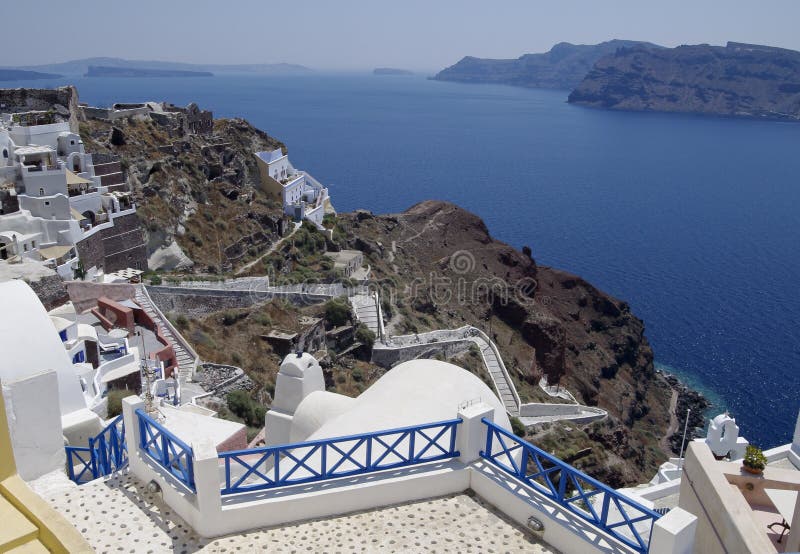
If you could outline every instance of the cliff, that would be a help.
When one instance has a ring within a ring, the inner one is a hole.
[[[653,352],[644,334],[644,325],[623,301],[613,298],[577,276],[537,264],[526,248],[524,253],[492,238],[480,218],[454,205],[428,200],[400,214],[375,215],[365,212],[339,215],[336,234],[349,247],[364,250],[392,317],[388,327],[394,335],[472,324],[484,327],[497,344],[524,401],[543,401],[537,382],[543,373],[551,384],[558,382],[568,387],[581,402],[607,409],[611,418],[582,429],[571,426],[557,426],[534,440],[547,440],[550,432],[562,433],[553,449],[563,455],[588,447],[593,449],[596,460],[581,467],[617,486],[649,479],[659,463],[666,459],[665,436],[670,430],[670,402],[673,392],[665,378],[653,368]]]
[[[704,45],[682,46],[670,49],[623,48],[599,60],[569,97],[569,102],[587,106],[624,110],[679,112],[788,120],[794,121],[800,119],[800,52],[778,48],[729,42],[725,47]]]
[[[6,69],[0,68],[0,81],[28,80],[47,79],[54,79],[62,77],[62,75],[51,73],[46,73],[14,69]]]
[[[214,75],[210,72],[204,71],[194,71],[170,69],[158,69],[146,68],[124,67],[100,66],[90,65],[85,75],[87,77],[135,77],[139,78],[158,77],[210,77]]]
[[[194,266],[195,270],[216,273],[227,271],[267,248],[283,233],[283,216],[281,206],[262,192],[254,152],[282,147],[282,143],[240,119],[215,119],[212,135],[188,134],[174,137],[170,128],[159,125],[145,116],[117,120],[113,122],[91,119],[81,124],[80,132],[87,151],[98,154],[110,154],[119,158],[133,192],[135,202],[147,236],[150,269],[173,269]]]
[[[439,72],[434,78],[436,80],[472,83],[493,83],[536,88],[571,89],[580,83],[598,59],[614,52],[620,48],[638,46],[643,47],[660,48],[655,45],[642,42],[622,40],[613,40],[594,45],[575,45],[565,42],[557,43],[547,53],[526,54],[517,59],[484,59],[467,56],[457,63]]]

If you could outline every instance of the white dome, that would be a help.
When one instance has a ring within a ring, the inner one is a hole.
[[[405,362],[390,370],[367,390],[354,399],[347,410],[336,415],[333,410],[326,413],[332,416],[314,432],[302,440],[310,440],[356,434],[429,423],[456,418],[460,404],[477,399],[494,407],[494,422],[507,429],[511,428],[504,406],[490,388],[476,376],[461,368],[449,363],[426,359]],[[322,414],[327,408],[316,410],[305,405],[321,398],[318,394],[314,393],[305,398],[298,408],[298,415],[304,412]],[[311,426],[310,417],[300,424],[307,429]],[[293,428],[292,437],[296,436]]]

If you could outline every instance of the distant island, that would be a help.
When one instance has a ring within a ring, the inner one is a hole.
[[[129,60],[120,58],[102,57],[92,57],[57,63],[27,66],[7,67],[9,69],[52,73],[56,73],[60,76],[82,76],[89,72],[89,66],[99,66],[117,68],[126,68],[210,72],[215,75],[230,74],[287,75],[305,74],[312,73],[311,69],[301,65],[284,63],[246,64],[195,64],[179,62],[144,60]]]
[[[798,121],[800,117],[800,52],[774,47],[729,42],[725,47],[704,45],[682,46],[669,49],[624,48],[600,60],[569,96],[569,103],[611,109],[694,113]]]
[[[373,74],[378,75],[413,75],[414,73],[408,70],[395,68],[382,67],[380,68],[376,68],[373,70]]]
[[[45,73],[41,72],[15,69],[0,69],[0,81],[29,80],[47,79],[60,78],[62,75],[51,73]]]
[[[144,68],[122,67],[96,66],[88,66],[86,77],[135,77],[139,78],[154,77],[212,77],[213,73],[205,71],[193,71],[169,69],[154,69]]]
[[[565,42],[557,43],[548,53],[526,54],[516,59],[485,59],[467,56],[454,65],[441,71],[432,78],[436,80],[472,83],[492,83],[537,88],[560,89],[570,90],[579,84],[597,61],[604,56],[612,54],[621,48],[638,46],[658,49],[662,47],[650,43],[625,40],[613,40],[594,45],[576,45]]]

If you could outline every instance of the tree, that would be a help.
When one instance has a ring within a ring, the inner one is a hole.
[[[351,317],[351,312],[346,300],[342,299],[332,299],[325,303],[325,318],[334,328],[348,323]]]
[[[365,345],[368,349],[372,349],[374,345],[376,338],[375,333],[371,330],[364,324],[360,324],[357,329],[355,335],[355,339]]]

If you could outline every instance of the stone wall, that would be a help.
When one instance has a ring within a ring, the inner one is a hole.
[[[99,231],[77,243],[77,251],[86,269],[95,266],[109,273],[130,267],[142,270],[147,270],[147,258],[146,245],[139,218],[135,213],[115,218],[113,227]]]
[[[372,353],[371,362],[382,367],[391,368],[398,364],[403,362],[421,358],[433,358],[438,354],[442,355],[446,358],[450,358],[468,351],[473,342],[468,340],[459,340],[457,341],[446,341],[422,344],[399,348],[381,348],[377,344]]]
[[[50,310],[65,303],[70,300],[68,292],[63,280],[58,275],[54,274],[49,276],[44,276],[38,280],[32,281],[28,283],[36,294],[44,306],[46,310]]]
[[[75,133],[79,133],[79,121],[84,119],[78,105],[78,94],[75,86],[66,86],[53,89],[31,89],[27,88],[7,89],[0,89],[0,111],[10,113],[33,111],[39,110],[44,111],[54,110],[56,105],[66,108],[69,114],[63,118],[69,121],[71,130]],[[56,110],[57,114],[63,110]]]
[[[299,293],[274,293],[270,292],[206,289],[188,289],[179,287],[159,286],[148,286],[147,290],[153,300],[162,312],[174,312],[196,318],[200,318],[217,311],[229,309],[247,308],[255,304],[268,301],[274,298],[283,298],[296,305],[308,305],[328,301],[328,296]]]

